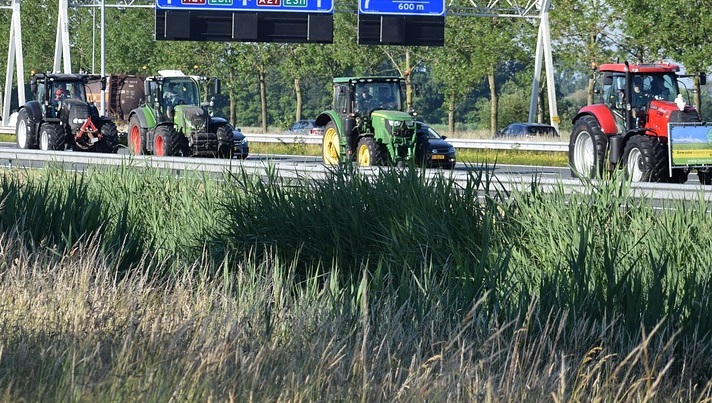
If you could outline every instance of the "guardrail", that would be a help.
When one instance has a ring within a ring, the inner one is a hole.
[[[568,143],[564,142],[532,141],[525,140],[521,141],[503,140],[473,140],[448,138],[447,141],[456,148],[465,149],[491,149],[510,150],[533,151],[564,152],[568,152]],[[250,142],[294,144],[294,143],[315,144],[321,144],[322,139],[321,136],[298,136],[282,134],[258,134],[244,133]]]
[[[15,134],[15,126],[1,125],[0,126],[0,134]]]
[[[458,149],[489,149],[508,150],[531,151],[562,152],[568,152],[568,143],[563,142],[535,141],[524,140],[520,141],[504,140],[474,140],[449,138],[446,140]],[[310,144],[321,144],[322,140],[321,136],[307,135],[303,136],[299,136],[280,134],[262,134],[244,133],[250,142],[261,143],[274,143],[293,144],[297,143]],[[11,126],[0,126],[0,133],[9,134],[15,134],[15,128]]]
[[[230,172],[234,173],[245,172],[256,175],[263,175],[271,171],[276,172],[281,178],[298,181],[319,180],[328,176],[331,169],[320,164],[296,164],[292,161],[284,162],[268,158],[260,159],[251,157],[245,160],[234,160],[202,158],[136,156],[120,154],[102,154],[87,152],[46,152],[35,150],[0,149],[0,167],[6,169],[42,168],[49,165],[62,166],[66,169],[83,170],[90,166],[131,166],[170,170],[181,176],[185,172],[194,172],[198,171],[220,175]],[[576,192],[587,192],[591,190],[577,179],[540,176],[534,172],[522,173],[502,173],[494,171],[491,191],[501,190],[508,193],[517,190],[528,190],[533,185],[546,193],[565,187],[567,193]],[[659,202],[666,200],[684,200],[698,202],[712,203],[712,187],[696,183],[680,184],[656,183],[632,183],[630,190],[632,197],[641,197]],[[471,172],[467,170],[444,171],[440,170],[426,170],[426,176],[446,175],[463,186],[471,179]],[[363,167],[358,170],[369,175],[379,175],[382,168],[376,167]]]

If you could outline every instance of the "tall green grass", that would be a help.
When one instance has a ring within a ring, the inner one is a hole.
[[[712,220],[706,203],[671,202],[660,210],[644,199],[630,198],[625,182],[588,183],[583,193],[570,194],[563,186],[547,194],[530,185],[510,195],[499,191],[485,169],[473,170],[464,186],[443,175],[429,176],[417,169],[385,170],[373,178],[352,170],[333,170],[322,181],[283,179],[270,170],[258,176],[242,173],[215,180],[200,174],[176,174],[124,166],[118,171],[78,174],[59,171],[5,171],[0,188],[0,380],[1,400],[62,401],[130,400],[231,401],[268,400],[455,401],[592,401],[703,401],[710,398],[710,254],[706,252]]]

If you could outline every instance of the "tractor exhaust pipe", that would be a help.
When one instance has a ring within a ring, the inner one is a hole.
[[[634,121],[632,113],[631,95],[632,93],[632,82],[629,65],[629,61],[625,61],[625,109],[626,109],[625,113],[626,131],[632,130],[634,126]]]

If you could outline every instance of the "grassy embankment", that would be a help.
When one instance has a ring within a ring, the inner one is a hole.
[[[682,205],[672,201],[662,212],[646,201],[627,198],[626,186],[615,182],[588,187],[585,193],[567,195],[563,188],[547,195],[527,188],[513,199],[494,191],[487,179],[474,174],[463,187],[443,177],[424,178],[415,170],[394,171],[369,179],[352,172],[336,172],[324,181],[290,186],[271,173],[263,180],[242,173],[221,182],[124,167],[120,170],[80,175],[51,170],[5,172],[0,187],[0,401],[610,401],[707,401],[711,398],[712,260],[707,241],[712,238],[712,218],[704,201]]]

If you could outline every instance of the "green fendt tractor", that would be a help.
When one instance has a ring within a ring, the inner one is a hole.
[[[144,85],[145,99],[139,107],[131,111],[128,117],[129,122],[128,145],[131,152],[136,155],[175,156],[210,156],[222,158],[245,158],[248,154],[247,141],[239,129],[233,129],[226,119],[213,116],[208,102],[200,102],[200,83],[208,80],[204,77],[190,76],[174,70],[159,71],[159,75],[145,78]]]
[[[321,113],[316,120],[317,125],[324,127],[322,150],[323,162],[328,165],[351,162],[355,160],[359,166],[400,165],[415,163],[417,123],[413,115],[405,111],[405,80],[400,77],[360,77],[356,78],[334,78],[333,109]]]

